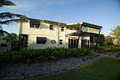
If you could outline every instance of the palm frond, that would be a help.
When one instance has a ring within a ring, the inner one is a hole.
[[[9,19],[13,18],[18,17],[26,18],[26,16],[20,14],[16,14],[9,12],[2,12],[4,13],[0,13],[0,19]]]
[[[2,24],[8,25],[14,22],[26,22],[28,21],[24,18],[20,18],[22,19],[14,19],[10,20],[0,21],[0,25],[4,25]]]
[[[0,0],[0,7],[5,6],[13,6],[16,5],[12,2],[8,0]]]

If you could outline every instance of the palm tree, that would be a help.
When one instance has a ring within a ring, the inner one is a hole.
[[[0,13],[0,25],[5,24],[6,24],[6,25],[11,23],[12,22],[25,21],[27,20],[25,20],[26,16],[18,14],[16,14],[9,12],[2,12],[4,13]],[[17,17],[20,17],[20,19],[15,18]]]
[[[27,17],[23,15],[19,14],[17,14],[9,12],[2,12],[4,13],[0,13],[0,35],[5,36],[4,34],[7,33],[9,36],[9,33],[5,32],[7,31],[2,30],[2,25],[4,25],[2,24],[7,25],[13,22],[18,22],[19,21],[26,22],[27,20],[26,19]],[[6,6],[15,6],[15,4],[9,0],[0,0],[0,8]],[[19,16],[19,20],[18,18]]]
[[[25,20],[26,16],[20,14],[16,14],[9,12],[2,12],[4,13],[0,13],[0,28],[2,31],[2,26],[3,24],[7,25],[13,22],[23,21],[27,21]],[[0,8],[4,6],[14,6],[16,5],[12,2],[8,0],[0,0]],[[17,19],[17,17],[20,17],[20,19]]]
[[[7,6],[13,6],[16,5],[12,2],[8,0],[0,0],[0,7]]]

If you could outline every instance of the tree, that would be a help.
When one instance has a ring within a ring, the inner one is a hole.
[[[2,12],[4,13],[0,13],[0,28],[2,31],[2,26],[3,24],[7,25],[13,22],[24,21],[22,22],[28,21],[24,18],[28,18],[26,16],[19,14],[17,14],[9,12]],[[0,0],[0,8],[4,6],[14,6],[16,5],[12,2],[8,0]],[[17,19],[17,17],[20,17],[20,19]]]
[[[5,35],[3,34],[7,33],[9,35],[10,35],[10,34],[3,30],[2,31],[2,27],[3,23],[5,25],[7,25],[13,22],[19,22],[17,21],[23,22],[27,22],[26,18],[28,18],[26,16],[19,14],[17,14],[9,12],[3,12],[1,13],[0,14],[0,35],[4,37]],[[4,7],[5,6],[15,6],[15,4],[9,0],[0,0],[0,8]],[[11,37],[15,38],[15,35],[12,35],[12,36],[8,36],[7,40],[8,38],[10,41],[13,40],[14,41]],[[20,44],[17,45],[20,46]],[[18,18],[19,16],[19,20]],[[9,39],[9,38],[10,38],[11,39]],[[19,41],[19,43],[20,43],[20,42]]]
[[[107,45],[108,46],[113,44],[113,40],[111,36],[106,36],[105,39],[105,45]]]
[[[13,6],[16,5],[12,2],[8,0],[0,0],[0,7],[7,6]]]
[[[100,46],[104,46],[105,40],[104,34],[100,34],[98,38],[98,41],[96,36],[95,38],[94,36],[94,40],[93,38],[94,43],[98,42],[99,47]]]
[[[10,33],[10,34],[4,37],[3,39],[4,39],[10,42],[15,42],[19,40],[19,36],[18,38],[17,34],[13,33]]]
[[[113,30],[111,31],[113,32],[112,35],[114,35],[115,38],[118,42],[118,46],[120,43],[120,26],[118,26]]]

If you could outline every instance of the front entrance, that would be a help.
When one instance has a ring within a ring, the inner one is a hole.
[[[84,48],[89,48],[89,40],[81,40],[81,47]]]
[[[77,48],[78,39],[68,39],[68,48]]]
[[[20,35],[22,36],[21,41],[22,46],[21,44],[22,48],[27,48],[28,44],[28,35]]]

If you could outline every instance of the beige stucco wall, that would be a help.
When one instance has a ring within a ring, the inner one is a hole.
[[[68,39],[70,38],[74,38],[78,39],[78,37],[76,36],[66,36],[66,34],[70,34],[71,33],[76,32],[76,30],[70,30],[65,28],[67,27],[64,27],[64,31],[61,31],[61,26],[53,25],[53,28],[55,29],[51,30],[50,31],[49,26],[50,24],[45,23],[41,22],[40,27],[41,28],[30,28],[30,24],[29,21],[24,23],[19,23],[17,24],[19,28],[19,34],[27,34],[28,36],[28,48],[31,49],[43,49],[49,47],[63,47],[68,48]],[[36,37],[46,37],[47,39],[47,40],[46,44],[37,44],[36,41]],[[56,42],[56,44],[51,44],[51,40],[55,40]],[[81,39],[80,37],[79,44],[79,48],[81,48]],[[64,41],[62,43],[64,44],[59,44],[59,41],[60,39]],[[86,37],[86,39],[90,39],[88,38]]]

